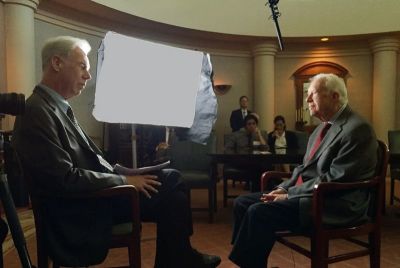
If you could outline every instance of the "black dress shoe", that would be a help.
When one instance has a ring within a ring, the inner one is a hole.
[[[205,253],[201,253],[194,249],[192,251],[192,266],[190,267],[197,268],[212,268],[216,267],[221,263],[221,259],[219,256],[206,254]]]

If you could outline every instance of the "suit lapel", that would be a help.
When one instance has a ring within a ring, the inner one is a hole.
[[[337,136],[341,133],[343,129],[343,125],[347,123],[349,112],[350,114],[350,108],[348,105],[343,111],[341,115],[337,118],[332,126],[329,130],[312,158],[307,162],[306,161],[306,166],[307,166],[318,160],[321,155],[335,140]],[[311,144],[309,144],[306,155],[308,155],[317,137],[319,132],[320,132],[323,125],[321,124],[316,131]]]
[[[34,92],[41,96],[55,113],[59,118],[67,132],[76,139],[81,146],[96,153],[96,154],[99,152],[95,152],[93,148],[87,143],[73,124],[66,114],[65,114],[49,94],[39,86],[35,86]],[[89,143],[90,142],[90,138],[88,138]],[[86,137],[88,136],[84,133]],[[96,148],[97,149],[96,145],[94,148]]]

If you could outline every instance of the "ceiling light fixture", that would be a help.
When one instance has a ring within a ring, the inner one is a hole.
[[[328,37],[324,37],[320,39],[322,42],[326,42],[330,40],[329,39]]]

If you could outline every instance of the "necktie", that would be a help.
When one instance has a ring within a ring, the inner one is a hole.
[[[247,112],[246,110],[242,110],[242,114],[244,120],[245,116],[246,118]]]
[[[75,117],[71,107],[69,106],[67,110],[67,115],[71,121],[82,137],[86,142],[86,143],[90,144],[89,143],[87,139],[79,125]]]
[[[78,128],[79,126],[77,121],[75,117],[71,107],[68,107],[67,112],[68,113],[66,113],[69,118],[74,125],[74,126]]]
[[[319,146],[332,124],[326,122],[325,121],[324,126],[319,133],[319,134],[314,143],[312,148],[311,149],[309,154],[307,157],[306,161],[308,161],[313,157]],[[301,185],[303,182],[302,177],[300,174],[295,185]]]
[[[91,147],[83,131],[80,127],[75,117],[71,107],[68,107],[67,111],[67,115],[78,131],[87,144]],[[98,159],[100,163],[107,171],[112,172],[113,172],[113,168],[101,155],[97,154]]]

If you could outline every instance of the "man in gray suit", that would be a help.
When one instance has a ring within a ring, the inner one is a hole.
[[[374,131],[370,124],[354,112],[348,104],[346,87],[342,79],[333,74],[319,74],[312,78],[308,91],[307,99],[311,115],[320,119],[323,123],[317,127],[310,137],[306,154],[302,164],[295,169],[291,178],[281,184],[274,190],[269,193],[257,193],[241,196],[236,199],[234,205],[234,227],[232,240],[233,248],[229,258],[240,267],[265,268],[267,264],[267,259],[275,241],[274,232],[284,230],[307,230],[310,226],[310,220],[311,201],[314,186],[322,182],[351,182],[369,179],[373,177],[377,161],[376,153],[378,146]],[[343,225],[366,220],[369,200],[369,195],[360,189],[326,200],[324,216],[324,223],[331,225]]]
[[[91,47],[86,40],[65,36],[48,39],[42,50],[42,63],[43,75],[41,81],[27,101],[25,114],[16,118],[13,136],[13,145],[18,153],[25,172],[29,172],[32,178],[33,192],[41,199],[45,236],[51,258],[63,266],[86,266],[101,263],[107,255],[112,225],[118,223],[129,222],[130,208],[123,199],[93,201],[64,199],[61,197],[69,194],[91,192],[110,187],[127,184],[134,185],[140,193],[140,210],[142,219],[157,222],[157,247],[155,267],[215,267],[221,262],[219,257],[200,253],[192,248],[189,237],[192,233],[192,222],[189,203],[185,186],[181,181],[179,172],[175,170],[162,170],[154,174],[131,176],[118,175],[103,157],[101,152],[80,127],[67,100],[80,94],[90,78],[88,54]]]

